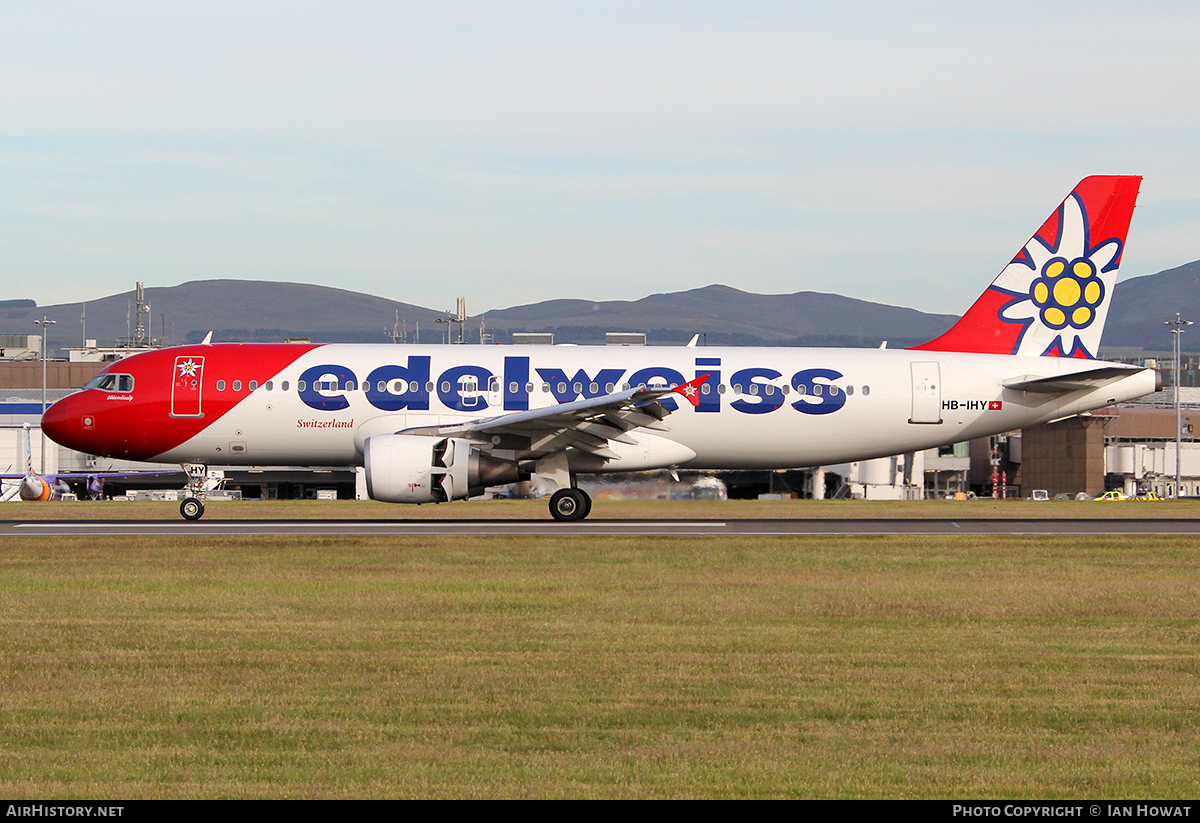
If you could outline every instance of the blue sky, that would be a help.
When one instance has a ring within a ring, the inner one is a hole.
[[[1200,13],[1191,3],[1043,3],[720,3],[14,2],[0,2],[0,260],[6,297],[28,297],[47,304],[199,279],[240,278],[328,284],[445,310],[464,294],[472,312],[554,298],[625,299],[722,283],[757,292],[827,291],[935,312],[961,314],[1079,179],[1091,173],[1146,176],[1121,271],[1124,279],[1200,259],[1200,162],[1197,158]]]

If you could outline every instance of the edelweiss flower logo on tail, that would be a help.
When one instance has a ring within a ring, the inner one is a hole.
[[[1023,325],[1013,354],[1053,355],[1094,358],[1107,312],[1107,298],[1113,287],[1122,247],[1121,239],[1110,237],[1092,248],[1089,243],[1088,214],[1078,194],[1072,193],[1058,211],[1058,232],[1053,242],[1049,242],[1039,234],[1034,236],[1015,259],[1001,273],[992,287],[1013,297],[1000,310],[1001,321]]]
[[[1105,294],[1103,282],[1097,276],[1095,264],[1090,260],[1081,257],[1071,262],[1057,256],[1042,266],[1042,276],[1035,280],[1031,294],[1033,302],[1040,310],[1040,318],[1045,325],[1061,330],[1069,325],[1075,329],[1086,329],[1095,318],[1095,312]]]

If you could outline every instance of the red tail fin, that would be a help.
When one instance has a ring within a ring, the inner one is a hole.
[[[1100,341],[1127,233],[1142,178],[1138,176],[1092,176],[1081,181],[963,317],[949,331],[934,340],[914,348],[918,350],[1095,358]]]

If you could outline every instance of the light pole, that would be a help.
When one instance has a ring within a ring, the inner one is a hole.
[[[1182,425],[1180,395],[1181,369],[1181,335],[1184,331],[1183,327],[1193,325],[1192,321],[1181,321],[1180,313],[1176,313],[1176,321],[1164,321],[1165,325],[1172,326],[1173,344],[1174,394],[1174,404],[1176,415],[1176,458],[1175,499],[1179,499],[1181,491],[1181,455]]]
[[[32,321],[41,327],[42,383],[42,411],[43,417],[47,409],[47,348],[48,326],[57,323],[44,315],[40,320]],[[43,476],[46,471],[46,439],[44,430],[39,420],[39,428],[41,432],[41,450],[40,469]]]

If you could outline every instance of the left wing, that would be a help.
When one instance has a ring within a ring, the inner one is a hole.
[[[669,431],[663,420],[672,411],[659,401],[672,394],[680,395],[694,406],[698,404],[699,387],[711,376],[706,374],[682,385],[656,388],[633,388],[598,397],[456,424],[405,429],[402,434],[459,437],[489,442],[497,448],[522,452],[525,457],[538,457],[571,447],[604,458],[619,457],[608,446],[609,442],[637,444],[628,432],[641,428],[657,431]]]

